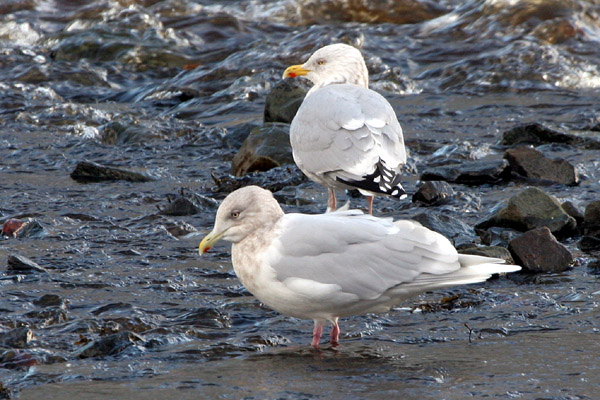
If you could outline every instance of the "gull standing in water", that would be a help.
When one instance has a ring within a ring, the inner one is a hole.
[[[314,320],[312,347],[318,348],[324,322],[333,325],[330,341],[335,347],[339,340],[338,318],[374,312],[384,312],[408,297],[433,289],[456,285],[483,282],[493,274],[519,271],[520,266],[506,265],[503,259],[459,254],[447,238],[412,221],[405,220],[393,222],[391,218],[377,218],[357,210],[349,210],[313,215],[295,213],[285,214],[270,192],[254,185],[235,190],[225,198],[217,211],[213,230],[200,242],[199,251],[201,255],[220,239],[232,242],[232,262],[234,270],[242,284],[265,305],[285,315]]]
[[[407,196],[400,182],[399,168],[407,162],[401,126],[392,107],[384,97],[368,88],[368,71],[360,51],[352,46],[341,44],[332,44],[319,49],[303,64],[287,67],[282,78],[303,76],[310,80],[314,85],[309,91],[291,124],[290,137],[294,160],[298,166],[310,179],[327,187],[329,191],[328,210],[336,210],[335,188],[346,189],[357,189],[368,198],[370,215],[372,211],[373,195],[386,195],[402,199]]]

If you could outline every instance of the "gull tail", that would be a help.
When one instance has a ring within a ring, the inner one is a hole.
[[[387,166],[384,161],[380,159],[377,163],[374,172],[368,175],[366,175],[357,180],[351,179],[344,179],[337,176],[336,180],[342,183],[368,193],[371,194],[382,194],[401,199],[405,198],[407,194],[401,184],[401,176],[395,171]]]

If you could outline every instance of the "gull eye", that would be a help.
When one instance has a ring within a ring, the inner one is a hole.
[[[320,59],[316,61],[317,65],[321,66],[325,64],[327,62],[323,59]]]
[[[239,211],[232,211],[230,215],[232,219],[237,219],[239,217],[240,213]]]

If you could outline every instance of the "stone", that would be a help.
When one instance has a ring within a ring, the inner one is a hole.
[[[546,158],[542,153],[535,149],[527,146],[519,146],[519,147],[507,150],[504,156],[508,161],[510,166],[511,172],[523,177],[538,180],[568,185],[577,185],[579,180],[576,168],[566,160]]]
[[[20,255],[13,254],[8,256],[7,263],[7,272],[18,274],[41,273],[39,272],[48,273],[49,271],[43,267],[42,267],[33,261],[25,257]]]
[[[570,201],[566,201],[561,204],[561,206],[565,212],[576,220],[578,226],[582,226],[583,224],[584,219],[584,215],[582,211],[574,204]]]
[[[456,247],[472,243],[474,239],[477,235],[473,227],[453,217],[436,213],[429,212],[416,215],[412,219],[420,223],[424,226],[441,234],[448,238],[454,245]]]
[[[118,354],[127,348],[133,345],[143,344],[145,342],[143,338],[133,332],[127,331],[120,332],[100,337],[99,339],[90,342],[83,346],[75,355],[80,358],[101,357]]]
[[[0,347],[17,348],[23,348],[27,346],[29,342],[33,341],[33,331],[28,327],[19,327],[3,333],[0,333]]]
[[[497,183],[505,179],[507,175],[508,161],[501,159],[483,159],[472,161],[466,161],[459,164],[452,164],[435,167],[425,170],[419,178],[424,181],[444,181],[461,184],[470,185],[479,185],[489,183]]]
[[[569,269],[574,261],[573,255],[567,248],[558,242],[547,227],[541,227],[529,231],[514,239],[509,244],[509,249],[516,263],[526,269],[533,272],[561,272]]]
[[[290,124],[292,121],[306,94],[310,88],[307,80],[303,79],[284,79],[277,83],[267,95],[264,113],[264,122],[280,122]]]
[[[481,239],[481,243],[490,246],[499,246],[506,247],[511,240],[517,237],[523,233],[521,232],[510,228],[500,227],[491,227],[485,230],[475,229]]]
[[[499,209],[496,213],[486,220],[480,222],[475,226],[480,229],[486,229],[493,226],[510,228],[524,232],[533,229],[544,226],[548,227],[555,236],[566,237],[575,234],[577,225],[575,219],[565,212],[556,198],[535,187],[530,187],[510,198],[506,207]]]
[[[140,173],[117,168],[110,167],[87,161],[83,161],[78,163],[73,171],[70,175],[72,179],[81,183],[106,181],[117,180],[123,180],[133,182],[145,182],[154,181],[155,179],[147,175]]]
[[[289,125],[278,123],[270,123],[252,130],[237,153],[234,157],[232,163],[232,174],[239,177],[255,171],[266,171],[273,168],[294,163],[289,137]]]
[[[511,254],[507,248],[499,246],[479,246],[472,244],[465,246],[459,248],[459,253],[463,254],[467,254],[478,255],[487,257],[498,258],[505,260],[509,264],[515,264]]]
[[[446,181],[427,181],[421,185],[417,191],[412,197],[412,202],[424,205],[431,206],[444,204],[450,201],[452,197],[454,197],[455,193],[451,186]]]
[[[290,165],[279,167],[263,172],[256,172],[240,177],[234,177],[230,175],[221,176],[211,175],[216,185],[210,189],[214,192],[225,193],[229,193],[241,187],[251,185],[257,185],[274,193],[287,186],[296,186],[309,180],[300,170],[296,165]]]
[[[583,223],[584,229],[584,234],[589,236],[600,237],[600,200],[591,202],[587,205],[585,210]]]
[[[517,126],[504,132],[500,144],[502,145],[513,146],[519,144],[531,144],[536,145],[548,143],[562,143],[589,149],[600,149],[600,141],[590,138],[566,134],[546,127],[538,123],[533,123]]]
[[[65,304],[64,300],[59,296],[55,294],[46,294],[35,300],[33,300],[33,304],[37,306],[38,307],[47,307],[54,306],[63,307]]]

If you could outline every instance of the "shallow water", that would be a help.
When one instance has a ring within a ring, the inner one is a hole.
[[[355,317],[342,321],[342,346],[317,353],[308,348],[313,322],[284,317],[261,306],[238,282],[231,269],[228,246],[223,243],[200,259],[196,245],[211,226],[216,209],[207,202],[199,215],[167,216],[159,213],[183,188],[219,200],[226,194],[213,192],[212,172],[219,176],[228,173],[242,133],[261,122],[265,98],[287,65],[299,63],[318,47],[338,40],[361,47],[371,74],[371,86],[389,98],[404,129],[412,169],[405,187],[414,192],[420,170],[433,163],[502,155],[497,145],[503,131],[521,123],[538,122],[570,133],[598,137],[590,128],[598,123],[600,7],[596,1],[510,0],[368,2],[347,1],[120,1],[14,0],[0,4],[0,219],[34,217],[45,229],[35,237],[0,240],[0,262],[13,252],[28,257],[49,270],[49,274],[13,275],[0,268],[0,332],[29,325],[35,338],[20,351],[33,357],[33,365],[7,365],[6,345],[1,347],[0,382],[17,398],[232,398],[511,398],[592,399],[598,386],[598,271],[587,266],[593,257],[578,250],[575,239],[564,242],[578,259],[574,268],[562,274],[503,277],[478,285],[425,294],[384,315]],[[448,205],[426,210],[389,199],[376,200],[376,214],[407,218],[419,212],[441,212],[472,224],[484,217],[495,204],[522,190],[522,183],[475,186],[452,185],[460,195]],[[582,207],[600,197],[599,153],[569,146],[542,146],[545,154],[565,158],[576,166],[583,180],[578,187],[547,186],[542,189]],[[68,175],[83,160],[144,172],[157,179],[144,184],[123,181],[79,184]],[[142,337],[112,354],[80,358],[84,344],[126,330]],[[326,200],[325,192],[312,183],[300,185],[301,205],[284,205],[286,211],[321,212]],[[443,298],[458,295],[458,301],[430,312],[419,312],[419,304],[439,304]],[[40,307],[33,303],[45,294],[59,295],[63,305]],[[351,199],[353,205],[365,207],[364,199]]]

